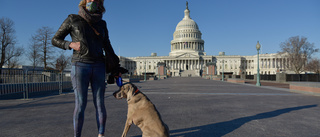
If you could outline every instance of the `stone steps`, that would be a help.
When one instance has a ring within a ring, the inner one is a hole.
[[[200,76],[197,76],[196,71],[197,70],[183,70],[181,73],[181,77],[198,77]]]

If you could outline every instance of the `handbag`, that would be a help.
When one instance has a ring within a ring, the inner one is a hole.
[[[105,61],[106,73],[110,73],[117,70],[120,65],[119,63],[119,59],[117,55],[111,53],[106,50],[105,49],[106,54],[105,52],[106,55],[105,56]]]

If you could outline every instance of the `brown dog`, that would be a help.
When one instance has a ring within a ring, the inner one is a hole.
[[[127,133],[128,132],[131,125],[134,124],[140,128],[142,132],[142,137],[169,137],[169,130],[167,126],[162,120],[160,115],[153,103],[149,100],[147,96],[142,93],[136,86],[131,83],[127,83],[120,87],[120,90],[113,93],[114,97],[118,99],[127,98],[128,108],[127,118],[124,130],[122,136],[122,137],[126,137]]]

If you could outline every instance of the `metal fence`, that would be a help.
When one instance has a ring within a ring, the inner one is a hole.
[[[245,79],[253,80],[254,79],[254,75],[247,75],[246,74]]]
[[[320,74],[287,74],[286,77],[286,81],[297,81],[312,82],[320,82]]]
[[[271,81],[276,81],[276,75],[260,75],[260,79],[262,80]]]
[[[289,82],[295,81],[298,82],[320,82],[320,74],[286,74],[286,81]],[[261,80],[270,81],[276,81],[277,79],[277,75],[271,74],[273,75],[267,75],[261,74],[260,77]],[[255,75],[245,75],[245,79],[249,80],[253,80],[255,79]],[[236,78],[240,78],[239,74],[238,76],[237,74]]]
[[[5,98],[22,98],[27,99],[33,95],[51,93],[57,93],[61,94],[63,92],[70,91],[72,88],[70,73],[70,71],[63,71],[63,72],[47,70],[21,69],[1,69],[0,78],[0,99]]]
[[[122,78],[128,78],[135,79],[144,80],[145,77],[147,81],[149,78],[153,78],[156,76],[150,75],[145,75],[147,76],[141,75],[133,75],[135,76],[131,75],[132,76],[126,75],[122,75]]]

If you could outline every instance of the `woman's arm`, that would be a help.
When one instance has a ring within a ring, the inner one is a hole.
[[[71,16],[73,15],[69,15],[67,19],[65,19],[65,20],[60,27],[54,36],[52,40],[52,45],[53,45],[62,49],[67,50],[67,49],[71,50],[71,47],[68,46],[72,43],[70,41],[66,41],[65,38],[70,32],[71,30]],[[80,42],[79,44],[79,49],[80,47]]]

